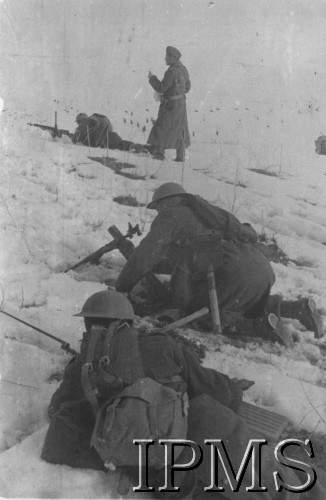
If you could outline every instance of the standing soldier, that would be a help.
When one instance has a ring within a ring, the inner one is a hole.
[[[182,162],[185,160],[185,148],[189,147],[190,143],[190,139],[188,126],[185,94],[190,90],[191,86],[188,72],[186,68],[180,61],[181,55],[180,51],[172,46],[167,46],[165,60],[168,67],[161,82],[156,76],[149,72],[149,82],[153,89],[161,95],[161,103],[159,108],[158,117],[149,135],[148,142],[152,147],[156,149],[155,159],[164,160],[165,156],[165,149],[176,149],[176,156],[175,161]]]

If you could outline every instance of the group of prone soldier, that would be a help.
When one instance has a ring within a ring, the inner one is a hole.
[[[49,132],[54,138],[58,137],[60,138],[64,135],[70,138],[73,143],[83,145],[90,147],[95,147],[128,151],[135,153],[141,153],[150,154],[154,152],[153,147],[149,144],[140,144],[130,141],[122,139],[118,133],[114,131],[111,123],[107,116],[98,113],[94,113],[90,116],[82,112],[77,114],[76,118],[77,126],[74,133],[64,129],[57,128],[57,113],[55,113],[55,126],[32,123],[27,124],[33,126],[40,128]]]
[[[140,365],[145,376],[188,395],[189,401],[187,439],[202,446],[206,439],[222,439],[227,445],[228,456],[236,471],[240,466],[249,440],[254,437],[241,416],[242,394],[249,386],[248,381],[233,379],[213,369],[204,367],[189,345],[165,333],[138,330],[133,327],[135,313],[131,302],[124,293],[131,292],[136,284],[151,271],[160,274],[170,274],[170,308],[177,309],[181,317],[209,304],[205,269],[208,264],[213,265],[223,333],[228,333],[228,329],[259,335],[267,340],[283,342],[285,338],[282,317],[295,318],[318,338],[323,334],[321,317],[311,297],[288,302],[270,292],[275,279],[271,265],[256,246],[257,234],[248,223],[243,224],[229,212],[210,204],[202,198],[188,193],[177,183],[164,183],[155,191],[149,207],[159,212],[147,235],[133,252],[122,270],[116,283],[116,289],[97,292],[88,298],[78,315],[84,318],[86,328],[79,352],[66,367],[63,380],[51,400],[49,408],[50,423],[42,451],[42,458],[51,463],[108,471],[108,464],[91,444],[93,430],[98,418],[93,410],[114,399],[121,387],[137,378]],[[181,464],[176,474],[179,492],[172,491],[164,498],[199,498],[198,492],[210,484],[211,472],[210,461],[204,457],[202,465],[197,469],[182,470],[182,465],[191,463],[190,451],[186,446],[174,463]],[[250,479],[245,473],[241,489],[235,492],[226,488],[224,492],[216,494],[219,499],[293,499],[292,493],[285,488],[282,492],[276,492],[270,472],[274,454],[267,446],[262,457],[263,484],[268,488],[268,492],[246,493]],[[102,366],[96,348],[92,348],[92,363],[90,363],[90,340],[98,327],[104,329],[107,348],[106,364]],[[151,495],[164,496],[156,486],[164,484],[164,468],[154,468],[149,471],[149,481],[153,488]],[[303,484],[301,471],[288,468],[282,471],[282,480],[287,484]],[[118,467],[122,477],[134,484],[138,484],[138,469],[129,465]],[[314,487],[314,500],[325,499],[325,491],[318,480]],[[91,366],[95,386],[91,387],[85,383],[85,370]],[[136,333],[137,348],[131,348],[129,340]],[[296,499],[305,498],[304,493],[296,493]],[[154,307],[157,313],[160,307],[155,303]],[[205,324],[209,329],[209,315]]]
[[[72,142],[76,144],[82,144],[91,147],[96,147],[121,150],[126,151],[131,151],[137,153],[141,152],[148,153],[151,151],[150,145],[143,145],[122,139],[118,133],[113,130],[113,127],[109,119],[104,115],[96,113],[89,116],[85,113],[79,113],[76,118],[77,125],[78,125],[74,133],[71,137]]]

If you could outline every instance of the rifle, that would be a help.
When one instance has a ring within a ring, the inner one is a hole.
[[[112,226],[107,230],[111,233],[112,228],[115,228],[119,234],[114,237],[113,241],[103,246],[83,259],[72,266],[66,269],[64,272],[75,269],[86,263],[91,262],[97,261],[101,256],[115,249],[119,249],[120,251],[123,246],[123,252],[128,254],[129,257],[135,248],[131,241],[127,240],[127,238],[132,238],[136,234],[140,236],[141,234],[139,227],[139,225],[133,226],[129,223],[128,226],[128,230],[126,234],[122,235],[115,226]]]
[[[70,139],[72,138],[74,134],[64,129],[58,129],[57,124],[57,113],[55,110],[55,123],[54,127],[46,125],[33,123],[27,123],[27,125],[33,126],[49,131],[53,138],[59,137],[60,139],[63,135],[67,135]]]
[[[69,343],[45,331],[9,313],[1,309],[0,310],[1,313],[6,315],[27,326],[58,342],[61,344],[61,349],[62,349],[69,354],[74,355],[79,354],[75,350],[71,348]]]

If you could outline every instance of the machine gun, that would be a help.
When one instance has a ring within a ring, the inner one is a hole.
[[[117,248],[127,261],[135,249],[135,247],[130,240],[136,233],[139,237],[142,234],[138,225],[132,226],[129,222],[127,234],[123,235],[115,225],[110,226],[108,230],[113,238],[111,242],[103,246],[74,265],[65,270],[65,272],[75,269],[89,262],[95,262],[103,255]],[[169,294],[168,290],[155,275],[154,273],[150,272],[144,276],[153,288],[156,294],[160,299],[165,300],[168,298]]]
[[[40,129],[49,131],[53,138],[59,137],[60,138],[64,135],[68,136],[71,140],[74,134],[64,129],[58,129],[57,122],[57,113],[55,110],[55,123],[54,127],[46,125],[33,123],[27,123],[27,125],[32,126],[34,126],[40,128]]]
[[[108,230],[111,235],[117,243],[119,245],[118,248],[121,254],[128,260],[130,256],[133,252],[135,248],[132,242],[125,239],[122,234],[117,227],[113,225]],[[170,298],[170,293],[166,286],[157,278],[153,272],[149,272],[144,276],[149,283],[152,287],[154,291],[158,298],[164,301]]]
[[[78,352],[71,348],[69,343],[45,331],[21,319],[1,309],[0,310],[1,313],[8,316],[25,325],[37,331],[61,344],[61,349],[62,349],[66,352],[71,355],[76,355],[77,353]]]
[[[109,243],[101,247],[97,250],[86,257],[72,266],[66,269],[65,272],[76,269],[82,265],[91,262],[95,262],[99,260],[101,256],[115,249],[119,249],[123,255],[128,259],[131,254],[135,248],[131,241],[128,240],[128,238],[132,238],[136,233],[140,237],[141,233],[139,226],[140,225],[132,226],[129,222],[128,226],[128,230],[126,234],[122,235],[119,230],[115,226],[111,226],[108,230],[112,236],[112,230],[114,239]]]

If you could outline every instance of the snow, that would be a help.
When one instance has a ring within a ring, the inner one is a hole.
[[[104,281],[116,279],[125,261],[116,250],[102,258],[99,266],[88,266],[65,273],[65,269],[112,239],[106,229],[114,224],[124,233],[130,220],[146,234],[156,212],[144,208],[156,187],[167,180],[182,183],[185,188],[234,213],[240,220],[250,222],[258,232],[274,238],[290,259],[297,261],[288,265],[272,263],[277,278],[273,290],[288,299],[311,295],[326,316],[326,236],[325,159],[314,152],[314,141],[323,131],[326,108],[324,48],[326,39],[324,1],[306,1],[229,0],[201,1],[75,0],[50,2],[43,0],[3,0],[0,5],[2,59],[0,92],[4,107],[1,114],[0,257],[0,288],[3,309],[65,340],[77,350],[83,329],[82,321],[74,316],[90,294],[106,288]],[[113,498],[116,476],[47,464],[39,458],[48,422],[46,411],[49,400],[59,383],[56,378],[70,358],[54,341],[1,314],[0,471],[0,495],[7,497]],[[314,337],[295,321],[286,321],[296,343],[292,349],[266,342],[248,343],[242,348],[187,328],[188,337],[198,339],[209,347],[204,363],[234,377],[253,379],[256,384],[245,394],[247,400],[287,416],[295,428],[326,434],[326,397],[325,358]],[[164,163],[124,152],[102,150],[72,145],[67,137],[53,140],[47,132],[28,126],[28,122],[54,124],[54,111],[58,112],[58,127],[73,130],[76,112],[104,112],[123,138],[145,143],[158,106],[147,80],[148,70],[163,76],[165,46],[171,44],[180,48],[193,85],[187,100],[192,143],[184,166],[171,161],[174,151],[168,151]],[[107,156],[127,164],[122,172],[143,176],[138,180],[119,175],[92,158]],[[131,195],[140,205],[131,208],[112,201],[114,197]]]

